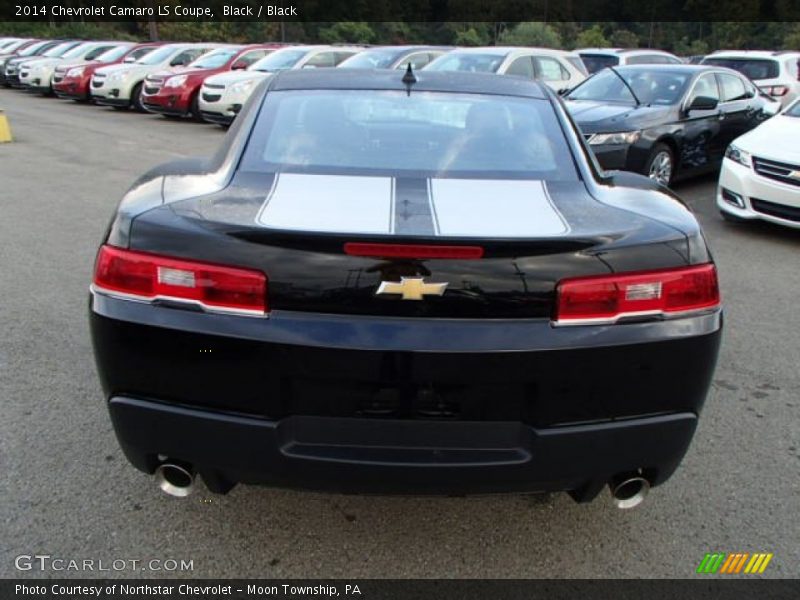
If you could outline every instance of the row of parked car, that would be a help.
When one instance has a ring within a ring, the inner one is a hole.
[[[457,48],[434,46],[374,46],[184,43],[0,39],[0,85],[121,109],[131,109],[230,125],[259,82],[282,70],[320,68],[399,69],[482,72],[540,80],[560,94],[602,168],[640,172],[667,186],[677,179],[722,169],[717,206],[728,220],[760,218],[800,228],[800,150],[795,142],[800,131],[800,95],[799,52],[718,51],[690,64],[665,51],[639,49],[584,49],[571,52],[544,48],[503,47]]]

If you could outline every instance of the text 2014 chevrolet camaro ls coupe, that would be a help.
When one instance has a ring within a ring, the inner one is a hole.
[[[554,93],[535,81],[481,74],[330,70],[284,72],[260,83],[213,159],[169,163],[140,178],[122,201],[98,255],[91,292],[91,328],[99,374],[118,439],[128,459],[140,470],[155,474],[164,490],[185,496],[198,472],[212,491],[225,492],[237,482],[356,492],[443,493],[567,490],[578,500],[590,500],[610,481],[618,505],[631,506],[673,473],[689,446],[711,380],[720,341],[722,319],[715,267],[696,219],[678,199],[641,175],[597,173],[582,137]]]

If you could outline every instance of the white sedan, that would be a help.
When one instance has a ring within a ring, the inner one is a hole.
[[[800,99],[756,128],[734,140],[726,150],[717,191],[717,205],[726,220],[739,222],[756,219],[760,219],[795,228],[800,228],[800,146],[796,143],[800,136]]]

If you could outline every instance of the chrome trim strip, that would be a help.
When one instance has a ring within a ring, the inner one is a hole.
[[[181,304],[201,308],[203,312],[251,317],[269,318],[269,313],[265,313],[261,311],[246,309],[235,309],[223,307],[211,306],[200,301],[163,295],[145,296],[141,296],[107,289],[91,283],[89,290],[92,295],[97,294],[107,296],[113,298],[152,305],[159,301],[166,301],[180,305]]]

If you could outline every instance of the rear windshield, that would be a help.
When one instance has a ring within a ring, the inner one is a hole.
[[[740,72],[752,80],[774,79],[779,76],[779,65],[777,61],[768,59],[734,58],[715,58],[709,57],[704,60],[703,64],[730,68]]]
[[[439,58],[429,64],[425,69],[433,71],[457,71],[476,72],[495,73],[503,62],[506,55],[490,53],[485,54],[471,53],[450,53]]]
[[[575,180],[577,176],[570,152],[551,104],[545,100],[499,96],[423,92],[375,91],[288,91],[272,92],[266,96],[242,163],[242,170],[261,172],[272,171],[332,174],[457,177]]]
[[[610,55],[598,54],[580,53],[580,56],[585,66],[587,71],[591,74],[608,67],[618,66],[619,62],[619,57]]]

